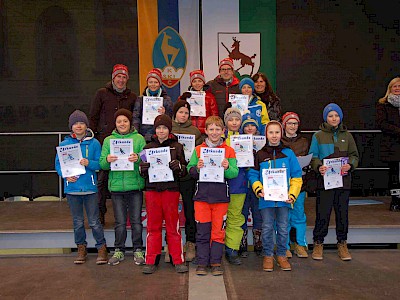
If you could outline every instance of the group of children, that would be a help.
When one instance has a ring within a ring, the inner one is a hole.
[[[250,208],[253,216],[253,235],[255,252],[263,257],[263,270],[271,272],[274,268],[274,233],[276,237],[276,261],[282,270],[292,270],[288,259],[291,255],[289,232],[295,230],[294,253],[299,257],[307,257],[306,224],[304,209],[305,193],[302,189],[302,170],[296,157],[312,153],[311,167],[319,174],[324,175],[327,169],[323,162],[324,158],[348,157],[348,162],[342,166],[345,185],[343,189],[324,190],[322,175],[317,196],[317,217],[314,235],[313,259],[319,260],[323,258],[323,240],[327,233],[331,209],[335,208],[339,255],[343,261],[351,259],[346,245],[348,224],[348,203],[351,175],[358,163],[358,153],[353,139],[342,123],[343,113],[338,105],[331,103],[323,110],[324,121],[319,131],[313,136],[310,149],[308,141],[299,134],[300,118],[295,112],[288,112],[282,118],[282,123],[269,119],[266,107],[254,93],[254,82],[247,77],[240,82],[240,90],[249,96],[249,111],[243,115],[237,108],[231,107],[226,109],[223,120],[215,114],[201,121],[201,131],[192,124],[190,104],[185,100],[191,95],[183,94],[172,108],[172,118],[162,109],[152,128],[145,128],[145,138],[138,132],[134,112],[124,109],[117,110],[114,115],[115,128],[112,134],[105,139],[102,148],[89,128],[86,115],[80,111],[73,112],[69,119],[70,135],[60,145],[80,143],[83,158],[79,163],[87,168],[84,175],[64,178],[64,186],[73,219],[75,242],[78,246],[78,255],[74,263],[84,263],[87,255],[83,213],[85,207],[98,251],[97,264],[117,265],[125,259],[126,226],[128,217],[131,225],[134,264],[143,265],[142,273],[151,274],[156,271],[162,248],[162,225],[165,220],[166,240],[173,265],[179,274],[189,271],[185,261],[197,260],[196,275],[207,275],[209,266],[214,276],[223,274],[222,259],[224,252],[228,263],[239,265],[247,255],[247,220]],[[96,169],[110,170],[108,184],[112,200],[115,222],[115,252],[109,260],[102,226],[98,217],[96,178]],[[238,167],[234,149],[230,147],[230,136],[242,134],[265,135],[266,143],[262,149],[254,153],[254,168]],[[143,154],[145,149],[169,147],[171,159],[168,165],[173,174],[173,181],[159,182],[149,182],[149,169],[151,165]],[[203,147],[224,149],[225,157],[221,163],[224,173],[224,182],[207,182],[199,181],[200,170],[205,166],[200,154]],[[269,189],[263,185],[263,175],[264,169],[285,169],[289,197],[283,201],[264,200]],[[127,159],[135,165],[132,171],[112,171],[109,166],[119,158],[110,153],[110,139],[132,139],[133,151]],[[175,134],[191,134],[195,136],[196,146],[190,158],[185,156],[184,150]],[[179,224],[178,207],[181,194],[185,213],[186,253],[192,253],[185,259]],[[147,221],[146,252],[143,251],[141,212],[143,203],[143,190],[145,194]],[[191,73],[191,80],[200,78],[204,86],[203,73]],[[150,95],[162,95],[149,87],[144,91]],[[148,79],[155,79],[160,86],[159,74],[150,74]],[[56,169],[61,177],[60,163],[56,156]]]

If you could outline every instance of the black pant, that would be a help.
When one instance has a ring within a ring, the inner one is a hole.
[[[338,242],[347,240],[348,226],[348,211],[350,190],[340,189],[334,189],[330,190],[321,190],[317,191],[316,204],[316,217],[315,226],[313,232],[313,238],[314,242],[323,243],[325,237],[328,233],[328,229],[332,208],[333,207],[335,211],[336,230],[336,234]]]
[[[102,170],[100,170],[98,174],[98,181],[97,185],[98,189],[98,199],[99,211],[101,214],[105,214],[107,212],[106,201],[107,198],[109,193],[108,188],[108,171]]]
[[[185,219],[186,219],[185,223],[185,227],[186,241],[196,243],[196,225],[194,211],[194,203],[193,198],[195,190],[196,181],[193,179],[188,180],[179,182],[179,190],[182,196],[183,204]]]

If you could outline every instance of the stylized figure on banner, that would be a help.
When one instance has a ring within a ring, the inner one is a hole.
[[[161,50],[163,54],[165,60],[168,66],[169,65],[173,65],[174,62],[180,50],[179,48],[176,48],[168,44],[168,41],[172,38],[165,32],[163,32],[163,38],[161,46]],[[170,60],[168,59],[168,55],[170,55],[172,56]]]
[[[251,77],[253,74],[254,67],[254,63],[252,60],[256,57],[256,53],[252,56],[251,57],[239,51],[240,43],[241,42],[237,40],[236,37],[232,37],[233,41],[234,41],[231,47],[233,50],[231,51],[227,48],[223,42],[221,42],[222,46],[226,49],[229,54],[229,57],[234,60],[240,60],[241,67],[240,67],[234,71],[238,71],[247,65],[251,66],[252,68],[250,75]]]

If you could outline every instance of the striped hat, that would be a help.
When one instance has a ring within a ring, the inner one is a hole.
[[[282,124],[284,128],[286,127],[286,123],[291,119],[295,119],[299,124],[300,126],[300,120],[298,114],[297,114],[294,112],[289,112],[285,113],[282,117]]]
[[[203,70],[195,70],[191,72],[190,73],[190,83],[192,83],[194,79],[198,78],[202,80],[205,83],[206,82],[205,77]]]
[[[233,70],[234,68],[234,64],[232,59],[228,57],[229,58],[225,58],[220,61],[219,66],[219,68],[220,70],[223,65],[227,65],[231,67]]]
[[[118,64],[114,65],[112,73],[112,81],[118,74],[122,74],[124,75],[129,79],[128,67],[122,64]]]
[[[243,130],[246,126],[251,124],[255,126],[257,129],[257,130],[259,129],[259,125],[257,120],[253,118],[253,117],[250,112],[246,112],[242,117],[242,122],[241,129]]]
[[[155,68],[151,70],[148,74],[146,78],[146,82],[147,82],[149,78],[154,78],[158,80],[161,86],[162,84],[162,73],[160,69],[156,68]]]

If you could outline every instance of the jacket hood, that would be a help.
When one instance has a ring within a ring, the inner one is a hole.
[[[336,131],[333,126],[329,125],[327,122],[323,122],[320,126],[319,128],[321,131],[328,132],[334,132]],[[342,132],[347,130],[347,127],[341,123],[338,126],[337,131],[338,131]]]
[[[67,136],[63,139],[66,140],[73,139],[80,142],[87,141],[88,141],[94,138],[94,134],[92,130],[89,128],[88,127],[86,131],[86,135],[82,140],[78,140],[75,134],[71,132],[70,135]]]
[[[187,128],[191,126],[192,126],[192,122],[190,118],[184,123],[179,123],[174,120],[172,120],[173,128],[174,126],[182,128]]]
[[[106,82],[105,88],[112,92],[112,93],[117,94],[124,94],[122,95],[130,94],[131,92],[131,91],[127,86],[125,90],[121,93],[116,92],[113,88],[112,83],[110,80],[107,84]]]
[[[164,90],[162,86],[159,88],[161,89],[161,93],[160,97],[163,97],[168,96],[166,91]],[[147,96],[146,91],[148,87],[146,86],[147,87],[143,90],[142,95],[143,96]]]
[[[167,140],[161,143],[160,143],[156,134],[153,134],[150,140],[158,145],[165,146],[169,146],[171,142],[175,141],[178,142],[178,138],[172,133],[170,133]]]
[[[234,75],[233,76],[232,81],[229,86],[238,85],[239,85],[240,82],[238,78]],[[222,79],[220,75],[219,74],[216,78],[215,76],[215,81],[222,85],[225,85],[225,81]]]
[[[204,84],[203,89],[201,89],[205,92],[211,87],[207,84]],[[194,91],[193,87],[191,86],[189,86],[188,89],[188,91]]]

